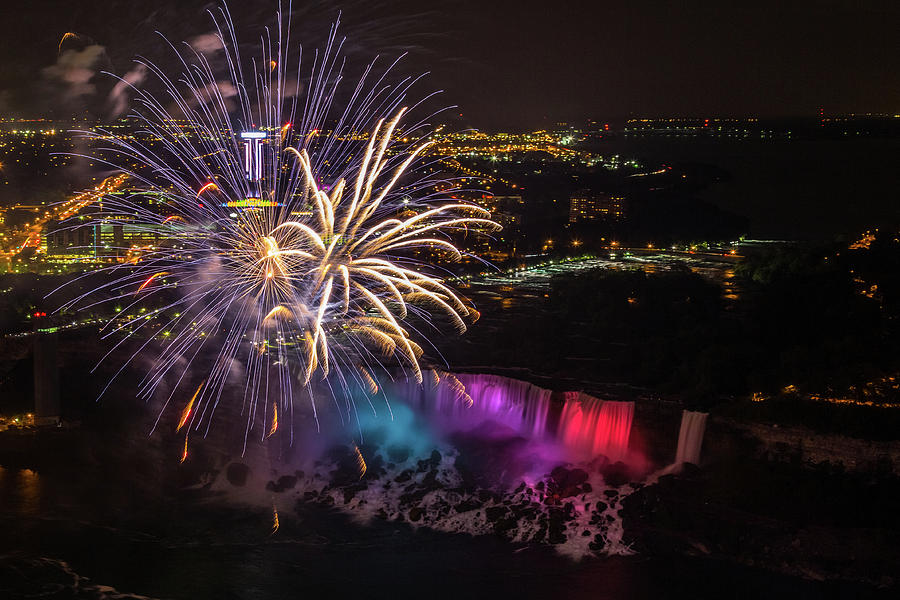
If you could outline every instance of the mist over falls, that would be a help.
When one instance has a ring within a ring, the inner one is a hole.
[[[243,457],[231,457],[205,475],[206,485],[233,501],[271,508],[284,520],[303,505],[331,507],[364,524],[375,520],[404,523],[437,531],[475,535],[496,534],[515,543],[552,544],[562,553],[577,558],[589,555],[630,554],[620,515],[623,499],[655,478],[645,455],[629,445],[634,415],[634,402],[604,401],[579,392],[554,393],[524,381],[493,375],[426,372],[424,384],[401,379],[381,383],[387,405],[356,398],[359,422],[342,426],[328,420],[328,411],[320,411],[321,434],[298,433],[293,446],[274,435],[263,445],[251,444]]]

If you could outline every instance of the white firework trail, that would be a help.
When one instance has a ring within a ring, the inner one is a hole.
[[[221,49],[203,52],[186,44],[180,49],[166,40],[181,64],[177,80],[149,60],[136,59],[163,92],[155,95],[123,81],[134,94],[136,131],[127,135],[103,129],[85,133],[97,141],[99,161],[127,175],[134,186],[132,195],[105,195],[94,222],[106,225],[125,224],[160,241],[136,253],[131,261],[108,268],[114,278],[61,308],[95,306],[97,293],[125,307],[103,330],[111,346],[104,359],[136,339],[139,349],[118,369],[151,352],[156,356],[136,392],[145,400],[163,394],[164,405],[180,412],[179,428],[208,433],[217,407],[229,397],[225,390],[243,386],[244,446],[255,428],[262,440],[278,431],[280,419],[291,433],[295,404],[309,402],[318,424],[316,399],[326,387],[344,419],[355,415],[352,385],[378,393],[376,371],[397,364],[421,383],[422,323],[433,328],[433,315],[463,331],[478,313],[446,284],[433,260],[461,258],[453,239],[468,232],[496,229],[486,209],[446,197],[451,182],[441,180],[427,152],[432,134],[426,119],[404,126],[406,98],[418,77],[387,83],[396,62],[377,74],[374,62],[345,90],[337,22],[332,27],[325,49],[314,54],[308,72],[301,68],[301,49],[290,50],[289,22],[279,13],[274,31],[266,29],[260,40],[261,55],[246,63],[240,54],[236,31],[226,7],[211,15]],[[203,382],[187,403],[183,401],[202,377]],[[148,192],[159,200],[148,205]]]

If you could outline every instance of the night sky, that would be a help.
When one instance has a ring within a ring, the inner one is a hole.
[[[339,9],[343,9],[351,66],[381,52],[386,57],[409,51],[402,69],[407,73],[432,72],[422,92],[442,88],[444,104],[458,104],[467,124],[482,128],[534,128],[556,120],[609,119],[631,115],[744,116],[784,116],[855,112],[900,113],[900,2],[835,0],[732,2],[705,0],[692,2],[594,1],[453,0],[445,2],[311,0],[294,4],[294,32],[308,47],[320,44]],[[102,117],[108,110],[109,81],[98,75],[78,80],[73,91],[69,70],[83,64],[56,64],[59,39],[69,30],[82,37],[71,47],[89,70],[107,69],[123,75],[138,52],[165,64],[166,53],[152,30],[159,29],[174,40],[192,38],[211,30],[204,9],[213,3],[169,0],[144,3],[119,0],[5,2],[0,20],[4,42],[0,49],[0,110],[5,115],[37,116],[84,110]],[[274,1],[232,2],[235,19],[248,36],[272,20]]]

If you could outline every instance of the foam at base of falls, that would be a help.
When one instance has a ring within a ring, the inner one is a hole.
[[[623,498],[643,485],[630,482],[629,467],[618,460],[627,460],[635,474],[643,474],[646,460],[628,448],[634,413],[634,402],[604,401],[576,391],[554,401],[552,392],[524,381],[493,375],[430,372],[422,384],[403,378],[381,382],[381,388],[391,403],[390,415],[359,412],[357,426],[367,469],[360,481],[358,458],[353,446],[338,445],[312,465],[292,472],[291,457],[323,456],[324,448],[346,443],[346,435],[315,438],[314,451],[290,449],[276,437],[267,442],[272,460],[241,458],[254,474],[247,485],[215,482],[212,489],[228,491],[231,499],[271,506],[273,499],[282,512],[296,501],[333,507],[365,523],[378,519],[451,533],[499,535],[514,543],[550,544],[572,558],[632,553],[623,541],[624,529],[619,515]],[[397,446],[406,449],[399,454],[391,450]]]
[[[456,465],[459,454],[456,449],[445,446],[435,450],[429,458],[409,457],[402,461],[390,462],[379,453],[367,459],[369,466],[364,479],[356,481],[349,462],[340,460],[320,461],[313,470],[280,477],[275,474],[267,486],[266,503],[274,499],[285,516],[287,507],[297,501],[331,507],[350,515],[362,525],[377,520],[407,523],[415,528],[424,527],[443,532],[477,535],[498,534],[514,543],[553,545],[560,553],[578,559],[593,555],[627,555],[633,553],[623,542],[623,528],[619,513],[623,498],[643,485],[623,483],[623,465],[600,464],[560,467],[538,477],[526,477],[516,486],[503,490],[496,487],[467,487],[464,483],[465,476]],[[614,487],[604,482],[603,467],[610,478],[614,472],[622,485]],[[248,489],[240,493],[246,501]]]

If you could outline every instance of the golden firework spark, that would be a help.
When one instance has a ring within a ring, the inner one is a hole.
[[[359,473],[359,479],[362,479],[365,474],[367,470],[367,465],[361,452],[358,446],[354,444],[354,449],[356,454],[356,458],[357,466]]]
[[[202,388],[205,383],[205,380],[197,389],[185,407],[183,411],[180,419],[175,432],[180,431],[180,430],[186,423],[191,413],[193,405]]]

